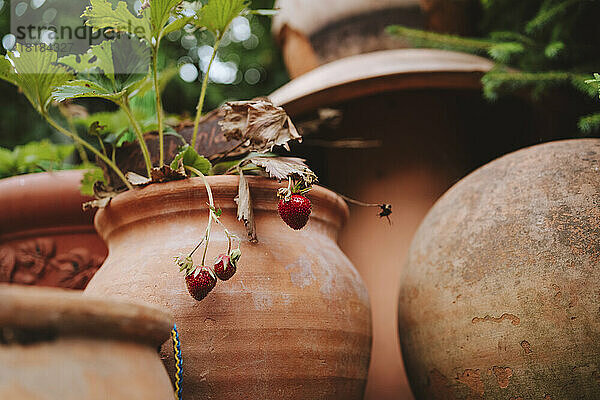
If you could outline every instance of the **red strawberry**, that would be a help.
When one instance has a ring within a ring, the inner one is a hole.
[[[186,275],[185,279],[188,291],[193,298],[199,301],[203,299],[212,291],[216,284],[217,280],[213,271],[209,268],[205,266],[197,266],[191,274]]]
[[[224,254],[220,254],[217,259],[214,265],[215,273],[220,280],[225,281],[229,279],[234,275],[236,271],[236,267],[231,261],[229,256]]]
[[[236,273],[237,267],[237,263],[241,256],[241,251],[238,249],[234,249],[236,250],[231,251],[229,255],[221,254],[218,256],[214,264],[214,268],[216,276],[221,280],[225,281],[229,279]]]
[[[278,211],[280,216],[287,225],[296,230],[298,230],[304,227],[308,221],[311,211],[312,206],[310,200],[302,195],[294,194],[288,199],[281,199],[278,206]]]

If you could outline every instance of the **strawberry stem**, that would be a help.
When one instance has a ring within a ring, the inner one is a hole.
[[[186,169],[197,175],[201,177],[205,186],[207,193],[209,201],[209,213],[207,226],[204,237],[203,241],[206,240],[204,249],[203,254],[201,265],[204,266],[208,247],[209,246],[210,238],[211,227],[213,218],[214,201],[212,191],[210,185],[207,180],[204,174],[197,169],[189,166],[185,166]]]

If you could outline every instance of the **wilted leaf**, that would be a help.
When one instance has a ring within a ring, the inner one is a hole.
[[[247,4],[247,0],[209,0],[207,4],[202,7],[198,13],[199,19],[198,23],[202,26],[206,28],[217,36],[222,35],[226,30],[233,19],[240,15],[246,8]]]
[[[270,102],[261,100],[251,101],[229,102],[222,107],[224,118],[219,122],[224,134],[229,140],[233,139],[248,143],[248,149],[260,152],[270,151],[275,145],[280,145],[289,150],[288,142],[292,140],[303,140],[283,108],[275,106]]]
[[[187,178],[183,164],[180,160],[177,169],[170,167],[172,166],[165,165],[161,167],[156,167],[151,170],[151,179],[152,183],[156,183],[165,182],[184,179]]]
[[[235,200],[238,206],[237,214],[238,220],[243,220],[248,235],[249,241],[254,243],[258,242],[251,198],[249,187],[246,179],[240,168],[239,173],[239,178],[238,195]]]
[[[207,175],[210,171],[212,166],[209,160],[204,157],[199,155],[191,146],[185,145],[175,157],[171,164],[171,168],[177,168],[180,161],[186,166],[194,168],[200,171],[202,174]]]
[[[289,177],[297,177],[303,179],[307,184],[311,184],[317,181],[317,178],[313,171],[305,164],[305,160],[299,158],[285,157],[254,157],[249,159],[249,162],[264,168],[269,175],[274,179],[283,180]]]
[[[125,1],[119,1],[115,9],[109,1],[105,0],[90,0],[90,6],[87,7],[81,17],[86,19],[85,25],[89,26],[96,30],[108,28],[112,28],[116,31],[130,33],[148,41],[150,44],[152,37],[152,32],[150,18],[150,13],[148,9],[143,10],[141,17],[134,16],[129,10]]]
[[[150,178],[142,176],[136,173],[130,171],[126,173],[126,179],[134,186],[145,186],[153,182]]]
[[[96,208],[103,208],[107,207],[112,199],[112,197],[106,197],[106,198],[91,200],[93,201],[86,202],[82,204],[82,209],[85,211]]]

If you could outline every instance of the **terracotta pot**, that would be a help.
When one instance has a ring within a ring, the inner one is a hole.
[[[309,194],[314,208],[308,225],[302,231],[293,231],[282,222],[277,214],[275,193],[280,183],[262,178],[249,178],[255,214],[259,243],[254,245],[244,242],[242,246],[243,255],[236,274],[230,281],[218,283],[215,290],[199,303],[187,293],[184,279],[173,262],[173,256],[191,251],[203,234],[207,218],[206,193],[201,180],[195,179],[150,186],[121,194],[96,215],[96,228],[109,245],[109,256],[86,290],[88,294],[141,299],[170,309],[180,330],[184,360],[184,390],[188,399],[252,399],[282,398],[289,399],[362,399],[370,356],[371,328],[368,296],[360,276],[336,244],[336,238],[348,211],[343,201],[331,191],[317,187]],[[244,227],[236,218],[237,176],[208,177],[214,193],[216,206],[223,210],[222,222],[240,237],[245,237]],[[215,227],[207,259],[211,260],[226,249],[226,236]],[[171,351],[167,346],[163,354],[169,367],[173,364]]]
[[[441,198],[426,217],[413,240],[407,264],[402,273],[398,318],[402,351],[413,391],[418,399],[600,399],[600,335],[598,283],[600,279],[599,228],[600,224],[599,197],[600,139],[585,139],[553,142],[528,148],[505,156],[479,169],[458,183]]]
[[[26,400],[57,400],[106,399],[117,400],[148,399],[163,400],[173,398],[173,391],[167,374],[161,362],[156,349],[169,335],[172,326],[171,317],[158,308],[84,297],[79,293],[58,289],[34,288],[0,285],[0,398]]]
[[[93,226],[94,211],[82,211],[82,204],[90,199],[80,194],[79,189],[83,171],[75,170],[24,175],[0,180],[0,270],[0,282],[6,282],[42,286],[55,286],[82,290],[104,260],[107,252],[106,246],[96,233]]]
[[[419,0],[381,0],[377,1],[361,0],[329,0],[325,2],[317,0],[278,0],[276,6],[281,10],[273,19],[272,30],[281,45],[285,64],[291,77],[295,78],[323,64],[346,57],[376,51],[407,47],[411,47],[407,41],[397,39],[386,33],[385,28],[390,25],[400,24],[417,28],[424,26],[424,17],[419,6]]]

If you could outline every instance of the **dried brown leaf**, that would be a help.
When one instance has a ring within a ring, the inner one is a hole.
[[[313,171],[305,164],[305,160],[299,158],[289,157],[252,157],[249,161],[254,164],[265,169],[271,178],[280,180],[284,180],[291,176],[303,179],[308,185],[309,185],[317,181],[317,178]]]
[[[258,242],[256,231],[256,226],[255,224],[251,197],[248,183],[243,173],[240,168],[239,173],[239,178],[238,195],[235,200],[238,206],[237,215],[239,220],[243,220],[248,236],[249,241],[254,243]]]
[[[112,199],[112,197],[105,197],[105,198],[93,200],[85,203],[83,203],[82,207],[84,211],[95,208],[104,208],[109,205],[109,204]]]
[[[152,181],[151,179],[130,171],[126,173],[126,179],[134,186],[145,186],[151,183]]]
[[[248,150],[265,153],[272,150],[274,146],[282,146],[289,151],[289,140],[303,140],[283,108],[279,107],[268,101],[262,100],[228,102],[222,107],[223,119],[219,123],[227,140],[237,140],[245,143]]]

